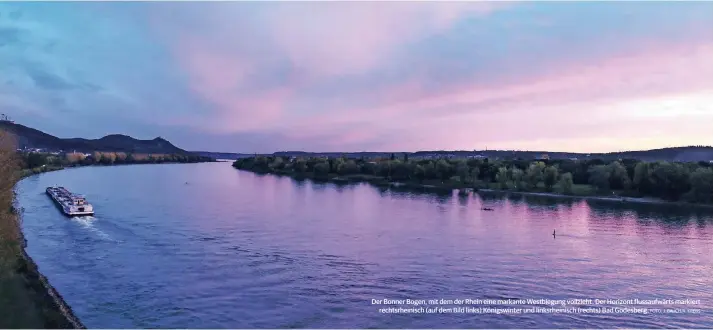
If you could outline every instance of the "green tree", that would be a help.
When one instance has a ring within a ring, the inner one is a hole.
[[[451,171],[452,171],[451,165],[445,160],[444,159],[440,159],[436,164],[436,169],[438,176],[441,180],[445,180],[449,179],[452,175]]]
[[[466,183],[470,181],[470,175],[468,166],[465,161],[458,161],[456,165],[456,173],[459,178],[460,182]]]
[[[31,153],[27,154],[25,162],[26,162],[26,167],[31,169],[32,168],[40,167],[46,165],[47,165],[47,157],[45,154],[31,152]]]
[[[552,188],[557,181],[557,179],[559,175],[559,171],[557,167],[555,166],[548,166],[544,171],[543,177],[543,181],[546,189],[548,191],[552,191]]]
[[[61,159],[57,156],[50,156],[52,157],[47,157],[46,161],[47,165],[57,166],[61,166],[62,164]]]
[[[526,180],[529,188],[533,190],[537,188],[538,184],[543,181],[544,171],[546,165],[542,162],[537,161],[531,164],[528,168],[526,175]]]
[[[345,163],[345,161],[342,157],[335,159],[330,159],[330,172],[339,173],[341,172],[342,168],[342,167]]]
[[[424,180],[426,173],[426,172],[423,166],[421,165],[416,165],[414,169],[414,177],[420,182],[422,182]]]
[[[364,164],[361,169],[361,173],[372,175],[376,175],[378,172],[378,166],[375,164],[371,162],[368,162]]]
[[[266,157],[262,156],[259,156],[255,158],[254,164],[254,168],[255,168],[259,171],[263,172],[269,170],[269,165],[270,161]]]
[[[428,163],[423,166],[425,171],[425,177],[428,179],[436,179],[439,177],[435,166],[432,161],[431,163],[430,160]]]
[[[514,168],[511,168],[511,175],[514,186],[516,190],[523,190],[525,187],[525,183],[524,181],[525,175],[524,171],[516,167],[512,167]]]
[[[411,168],[410,168],[409,164],[403,162],[397,159],[391,163],[391,177],[395,180],[406,180],[411,178],[412,172]]]
[[[496,178],[498,171],[501,166],[500,162],[491,162],[487,160],[481,165],[480,172],[482,177],[484,181],[489,182],[497,182],[497,178]]]
[[[577,161],[571,160],[561,160],[558,165],[559,171],[562,173],[568,173],[566,172],[572,173],[576,172],[579,167],[579,165]],[[573,178],[574,180],[574,175]]]
[[[479,167],[472,167],[470,170],[470,177],[472,178],[472,182],[475,183],[477,183],[479,178],[480,171]]]
[[[635,167],[634,173],[633,184],[636,190],[640,193],[645,195],[650,193],[651,189],[650,178],[649,179],[650,174],[650,170],[649,163],[645,162],[639,162]]]
[[[589,178],[590,182],[598,191],[602,192],[606,192],[610,190],[610,180],[611,172],[608,166],[604,165],[597,165],[590,168],[589,173]]]
[[[496,180],[500,189],[507,189],[507,184],[509,180],[508,175],[507,176],[508,170],[504,167],[500,167],[496,175]]]
[[[627,169],[618,161],[614,161],[609,165],[610,175],[610,185],[611,189],[622,189],[626,190],[630,189],[631,185],[631,181],[628,175]]]
[[[571,195],[573,192],[573,177],[571,173],[568,172],[561,175],[559,181],[559,185],[560,189],[563,194]]]
[[[697,168],[690,176],[691,190],[685,195],[685,199],[692,202],[703,203],[713,203],[713,169],[709,168]]]
[[[669,200],[678,200],[682,195],[690,190],[690,183],[689,178],[690,174],[687,168],[678,163],[661,162],[654,166],[653,170],[650,175],[650,180],[652,184],[652,190],[656,196]]]
[[[305,159],[299,158],[300,159],[296,159],[295,163],[294,168],[298,173],[302,173],[307,172],[307,163]]]
[[[317,176],[327,176],[330,170],[330,166],[328,162],[318,162],[314,167],[314,174]]]
[[[359,168],[354,160],[349,160],[341,166],[340,171],[339,173],[343,175],[355,174],[359,172]]]
[[[285,165],[283,160],[282,157],[275,157],[273,161],[268,165],[270,169],[275,170],[280,170],[284,168],[284,164]]]

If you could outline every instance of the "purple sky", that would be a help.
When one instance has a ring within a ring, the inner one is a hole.
[[[517,149],[596,152],[713,143],[713,2],[360,2],[148,2],[0,3],[0,111],[29,126],[63,137],[98,137],[117,132],[144,139],[161,136],[188,150],[268,152],[284,150],[329,151],[408,151],[442,149]]]

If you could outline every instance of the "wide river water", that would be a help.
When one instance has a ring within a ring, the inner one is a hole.
[[[495,328],[669,327],[712,328],[713,324],[713,216],[704,212],[669,207],[545,199],[447,195],[379,189],[365,184],[337,185],[238,171],[225,162],[200,164],[140,165],[70,169],[26,178],[17,187],[19,205],[24,208],[24,227],[30,255],[83,322],[90,328],[239,328],[267,327],[446,328],[460,327]],[[674,305],[605,305],[594,302],[549,306],[545,300],[536,305],[477,305],[475,299],[689,299]],[[96,216],[70,219],[62,215],[44,192],[47,186],[58,184],[85,195],[96,208]],[[382,313],[381,308],[414,308],[404,304],[372,304],[372,299],[454,300],[452,304],[418,306],[425,310],[392,310],[400,313]],[[497,314],[481,308],[509,308],[508,314]],[[576,314],[566,308],[583,308]]]

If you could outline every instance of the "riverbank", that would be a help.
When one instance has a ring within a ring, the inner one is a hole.
[[[567,194],[552,192],[540,192],[497,189],[491,187],[497,187],[496,183],[465,184],[455,181],[425,180],[421,182],[412,182],[390,181],[385,178],[377,176],[360,174],[342,176],[331,174],[324,176],[316,176],[311,173],[300,173],[281,171],[271,172],[247,171],[262,175],[271,175],[285,176],[300,180],[308,179],[318,182],[351,183],[367,183],[379,187],[393,187],[403,189],[452,192],[454,190],[464,193],[470,191],[477,193],[528,196],[534,196],[563,199],[603,201],[617,203],[625,203],[690,207],[707,208],[713,209],[713,205],[707,204],[700,204],[677,201],[668,201],[661,199],[649,197],[636,197],[617,195],[607,195],[597,194],[593,188],[580,185],[574,187],[572,194]]]
[[[15,240],[4,239],[0,248],[0,309],[4,313],[0,321],[0,328],[57,328],[68,329],[84,327],[59,294],[39,271],[37,266],[30,256],[25,252],[26,244],[24,238],[20,232],[19,239]],[[0,218],[3,228],[20,224],[20,214],[9,214],[5,213]]]
[[[61,166],[41,166],[41,167],[30,169],[25,169],[21,170],[20,175],[20,179],[22,179],[30,176],[48,172],[56,171],[65,169],[65,167]]]
[[[3,199],[4,205],[0,205],[0,306],[4,316],[0,320],[0,328],[44,328],[79,329],[85,328],[62,297],[39,271],[38,267],[25,250],[27,244],[21,227],[22,211],[13,205],[14,197],[14,191],[6,191],[8,198]],[[64,169],[61,167],[50,167],[45,166],[38,168],[21,170],[17,175],[20,179],[37,174]]]
[[[38,174],[72,168],[92,166],[117,166],[140,165],[163,164],[183,164],[200,163],[198,162],[170,162],[152,163],[137,162],[133,163],[99,164],[82,164],[80,163],[76,164],[59,166],[55,165],[45,165],[38,167],[30,169],[22,169],[20,173],[20,179],[26,178],[26,177]],[[207,160],[202,162],[218,162],[218,160]]]
[[[21,229],[22,212],[12,205],[14,198],[14,191],[6,192],[9,196],[0,208],[0,309],[4,313],[0,319],[0,328],[85,328],[61,296],[41,273],[35,263],[25,250],[27,243]],[[45,165],[30,169],[23,169],[15,174],[20,180],[34,175],[76,167],[93,166],[113,166],[120,165],[77,164],[70,166],[59,166]],[[135,165],[133,164],[120,164],[121,165]]]
[[[683,202],[676,202],[647,197],[627,197],[615,196],[617,197],[589,195],[591,196],[575,195],[570,195],[553,193],[537,192],[528,192],[492,189],[480,189],[476,192],[483,193],[488,193],[509,195],[532,196],[547,197],[551,198],[584,200],[603,201],[617,203],[650,204],[648,205],[667,205],[687,207],[708,208],[713,210],[713,205],[707,204],[699,204]]]
[[[19,243],[7,242],[0,248],[1,252],[2,266],[0,270],[0,308],[4,315],[0,322],[0,328],[42,328],[65,329],[84,329],[85,327],[74,314],[69,306],[49,282],[46,277],[41,274],[36,264],[26,251],[26,243],[23,237]]]

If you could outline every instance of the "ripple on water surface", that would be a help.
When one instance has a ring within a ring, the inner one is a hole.
[[[618,205],[533,198],[480,196],[459,196],[378,189],[363,184],[340,186],[237,171],[225,163],[207,164],[95,167],[54,172],[28,178],[18,185],[18,199],[25,211],[23,227],[29,243],[28,252],[87,326],[117,328],[366,327],[450,328],[455,327],[515,328],[630,327],[713,327],[710,305],[713,294],[713,224],[709,213],[644,205]],[[371,299],[554,299],[577,298],[622,299],[635,298],[702,299],[704,313],[663,315],[621,314],[527,314],[523,315],[409,314],[380,314]],[[86,195],[98,211],[94,217],[65,218],[44,194],[45,186],[59,184]],[[493,212],[481,211],[487,205]]]

